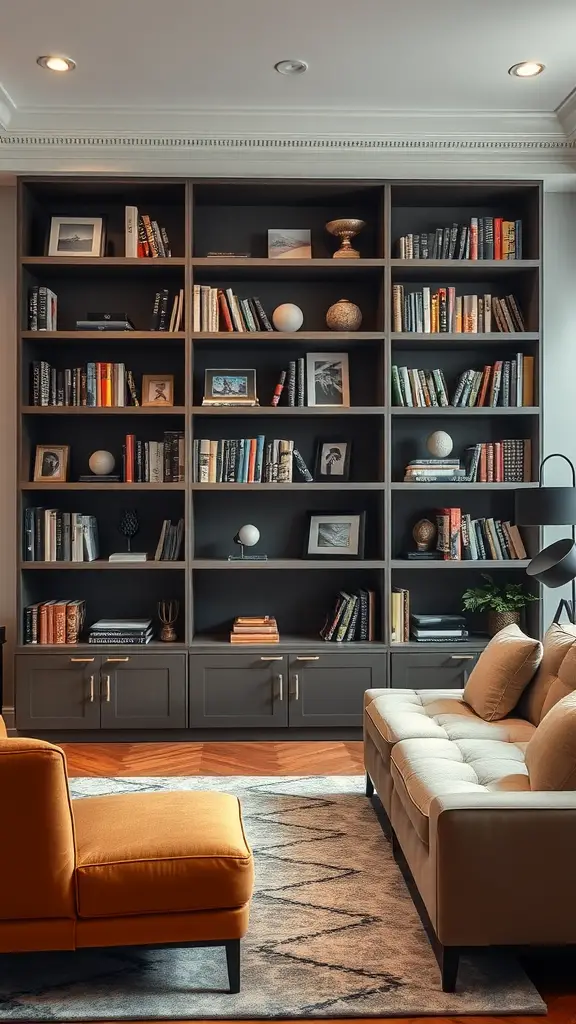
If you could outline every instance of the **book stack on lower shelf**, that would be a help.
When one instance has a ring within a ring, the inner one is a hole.
[[[352,594],[340,590],[334,609],[328,616],[325,624],[319,635],[326,641],[342,642],[365,641],[373,641],[375,637],[375,600],[376,596],[374,591],[362,589]]]
[[[230,636],[230,643],[237,645],[260,644],[274,644],[279,643],[279,633],[276,618],[268,616],[241,616],[235,618]]]
[[[466,482],[467,478],[466,469],[462,467],[459,459],[427,459],[423,458],[410,461],[405,471],[404,482],[423,483],[443,483]]]
[[[410,628],[411,639],[416,642],[423,643],[464,642],[469,638],[465,617],[457,615],[427,615],[413,614],[410,618],[411,630]]]
[[[105,645],[118,644],[148,644],[153,638],[152,619],[100,619],[91,625],[88,637],[88,643]]]
[[[51,600],[27,606],[24,610],[24,617],[23,628],[25,644],[46,644],[51,645],[78,644],[83,626],[86,612],[86,602],[80,598],[75,600]]]

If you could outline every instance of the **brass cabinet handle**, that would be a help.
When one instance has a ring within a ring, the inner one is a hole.
[[[293,677],[294,679],[295,688],[294,693],[294,697],[295,701],[299,701],[299,676],[296,672]]]
[[[278,678],[279,688],[279,701],[282,702],[284,698],[283,689],[283,677],[282,673],[279,673],[277,677]]]
[[[107,703],[111,701],[111,680],[110,675],[105,675],[104,678],[105,688],[106,686],[105,693],[105,697],[104,699]]]
[[[128,655],[123,657],[107,657],[106,660],[107,663],[127,663],[130,659]]]
[[[260,660],[265,661],[281,661],[283,660],[283,656],[260,656]]]
[[[457,660],[461,661],[466,660],[474,660],[472,659],[476,656],[470,654],[466,655],[452,655],[450,656],[451,660]]]
[[[317,656],[297,656],[296,660],[301,661],[318,661],[320,656],[316,655]]]
[[[83,658],[77,657],[70,657],[70,663],[90,664],[95,661],[95,657],[87,657]]]
[[[89,679],[90,691],[89,702],[93,703],[95,698],[94,687],[94,683],[95,679],[94,675],[91,675]]]

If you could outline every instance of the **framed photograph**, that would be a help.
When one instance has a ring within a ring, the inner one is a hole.
[[[322,440],[318,442],[316,457],[315,474],[316,481],[348,481],[350,470],[351,440],[338,441]]]
[[[159,406],[170,407],[174,405],[174,375],[143,375],[142,382],[142,406]]]
[[[203,405],[246,406],[255,406],[259,404],[256,393],[256,369],[206,369],[205,374],[205,384]]]
[[[365,513],[309,513],[309,526],[307,543],[305,555],[311,558],[353,558],[362,559],[364,555],[364,533]]]
[[[307,259],[312,258],[311,241],[311,231],[307,229],[268,229],[268,258],[288,259],[292,258]]]
[[[307,353],[306,357],[307,377],[307,390],[308,406],[343,407],[350,407],[349,370],[348,357],[347,353]]]
[[[69,456],[69,445],[37,445],[36,450],[33,481],[66,482]]]
[[[98,257],[102,255],[104,235],[103,228],[103,217],[52,217],[51,224],[48,251],[48,256],[69,256]]]

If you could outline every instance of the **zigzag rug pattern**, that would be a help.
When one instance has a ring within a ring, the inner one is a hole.
[[[517,962],[511,957],[480,955],[464,961],[456,994],[441,993],[437,965],[388,843],[363,792],[363,780],[353,776],[295,778],[223,777],[77,779],[70,781],[73,798],[121,792],[208,789],[237,793],[242,802],[247,836],[255,852],[256,886],[249,933],[243,944],[242,993],[229,996],[223,949],[205,949],[91,952],[32,955],[10,960],[10,970],[0,974],[0,1020],[50,1021],[313,1018],[545,1013],[545,1006]]]

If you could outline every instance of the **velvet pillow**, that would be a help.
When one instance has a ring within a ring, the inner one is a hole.
[[[560,699],[576,688],[576,625],[551,623],[543,639],[543,657],[537,672],[522,696],[518,709],[521,716],[537,726],[550,708]]]
[[[518,626],[513,624],[504,628],[492,638],[482,653],[468,680],[463,693],[463,699],[484,721],[493,721],[503,718],[511,712],[516,705],[523,691],[534,675],[542,658],[542,645],[539,641],[526,636]]]
[[[529,775],[531,790],[550,791],[576,791],[576,693],[571,693],[556,703],[544,717],[527,745],[525,756],[525,760]]]

